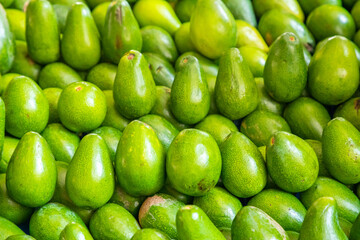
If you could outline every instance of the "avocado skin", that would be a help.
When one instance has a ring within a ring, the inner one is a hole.
[[[196,51],[196,49],[191,39],[190,32],[190,22],[184,22],[176,32],[174,36],[174,40],[176,45],[177,50],[181,53],[184,53],[190,51]]]
[[[13,235],[5,239],[8,240],[34,240],[36,239],[30,236],[31,235],[22,234],[20,235]]]
[[[334,114],[334,117],[341,117],[345,119],[351,123],[360,131],[360,111],[359,113],[360,105],[360,97],[356,97],[358,98],[352,98],[347,101],[341,105],[337,108]]]
[[[38,81],[39,86],[43,89],[48,88],[58,88],[63,89],[70,84],[74,82],[78,82],[82,81],[82,80],[78,73],[66,64],[59,62],[55,62],[57,63],[51,63],[42,68],[39,74]]]
[[[342,230],[348,238],[349,238],[352,226],[353,226],[353,224],[347,220],[340,217],[339,218],[339,224]]]
[[[86,77],[86,81],[90,82],[96,85],[102,90],[112,90],[117,70],[116,66],[110,63],[100,63],[95,66],[89,71],[87,76]]]
[[[60,240],[76,240],[80,239],[85,240],[93,240],[93,239],[88,230],[88,229],[80,224],[76,223],[71,223],[67,225],[61,233],[59,239]]]
[[[124,117],[117,111],[114,100],[113,95],[113,91],[111,90],[105,90],[103,92],[106,98],[107,110],[105,118],[101,125],[102,126],[108,126],[116,128],[120,130],[121,131],[123,131],[130,121]]]
[[[99,136],[103,138],[108,148],[109,152],[110,159],[111,159],[113,163],[115,160],[115,156],[118,144],[119,141],[122,135],[122,132],[118,129],[112,127],[105,126],[101,127],[100,127],[92,131],[92,133],[98,134]]]
[[[5,116],[6,112],[5,108],[5,104],[2,98],[0,96],[0,156],[2,156],[3,149],[4,147],[5,129]],[[1,79],[1,75],[0,77]],[[0,159],[1,161],[1,157]]]
[[[19,139],[8,136],[5,136],[4,139],[4,145],[1,158],[0,161],[0,173],[6,173],[7,167],[11,157],[19,141]]]
[[[318,176],[331,177],[331,176],[325,165],[324,161],[323,160],[322,146],[322,142],[317,140],[308,139],[304,140],[312,147],[317,156],[319,164],[319,172]]]
[[[356,240],[360,238],[360,213],[357,218],[353,224],[352,228],[351,229],[349,239],[352,240]]]
[[[162,232],[157,229],[145,228],[147,229],[144,229],[137,231],[133,237],[132,236],[131,240],[149,240],[147,239],[156,240],[169,240],[171,239]]]
[[[182,23],[189,22],[192,14],[196,5],[197,0],[179,0],[175,5],[175,9],[174,7],[175,12],[179,19]]]
[[[12,66],[13,63],[15,58],[15,38],[10,28],[9,23],[7,19],[5,10],[3,6],[1,4],[0,9],[0,27],[3,31],[0,37],[0,74],[4,74],[9,71]]]
[[[259,97],[260,100],[256,110],[262,110],[274,113],[282,116],[285,105],[285,103],[282,103],[278,102],[272,98],[271,98],[266,89],[264,83],[264,79],[262,78],[255,78],[255,81],[257,85]]]
[[[273,9],[278,9],[293,15],[293,16],[297,17],[299,21],[303,22],[304,20],[304,13],[297,0],[253,0],[253,4],[255,12],[257,18],[261,18],[262,15],[268,11],[272,10]]]
[[[244,46],[239,48],[241,54],[247,62],[250,69],[254,77],[263,77],[263,73],[265,64],[268,56],[266,53],[259,49],[254,47],[246,46]]]
[[[60,120],[57,109],[58,103],[62,90],[63,89],[57,88],[46,88],[48,89],[43,89],[43,92],[48,101],[49,105],[49,118],[48,123],[56,123],[60,122]]]
[[[25,14],[22,10],[8,8],[8,9],[5,10],[8,21],[10,28],[12,31],[16,40],[19,40],[26,41],[25,34]]]
[[[193,56],[197,58],[203,70],[207,76],[211,76],[216,77],[218,73],[218,69],[219,69],[218,65],[211,60],[196,52],[192,51],[188,51],[179,56],[175,63],[175,70],[178,71],[180,66],[180,64],[183,60],[184,59],[190,56]]]
[[[287,105],[284,111],[284,117],[290,126],[293,133],[298,136],[304,139],[308,139],[321,140],[323,131],[326,125],[331,119],[329,113],[323,105],[309,97],[301,97]]]
[[[262,37],[257,28],[256,28],[247,22],[242,20],[236,20],[237,30],[237,40],[236,47],[241,47],[246,46],[258,48],[266,53],[269,51],[269,48]]]
[[[331,120],[327,125],[324,130],[322,141],[323,145],[323,160],[328,170],[333,177],[344,184],[355,184],[360,181],[360,177],[359,173],[360,169],[360,165],[357,160],[360,156],[360,132],[349,122],[343,118],[338,117]]]
[[[294,231],[286,231],[287,234],[289,238],[289,240],[298,240],[299,238],[299,233]]]
[[[309,15],[313,10],[322,5],[328,4],[329,5],[333,5],[340,6],[342,5],[342,1],[340,0],[298,0],[299,3],[302,9],[305,13],[307,15]]]
[[[175,77],[175,70],[171,63],[167,61],[164,57],[158,54],[154,53],[143,53],[143,54],[149,65],[149,67],[156,85],[159,86],[165,86],[171,88],[172,85]]]
[[[18,227],[13,223],[5,218],[1,217],[0,218],[0,238],[2,239],[6,239],[11,236],[15,235],[24,234],[24,232]]]
[[[344,185],[337,181],[327,177],[319,177],[311,188],[300,194],[300,199],[306,208],[309,208],[313,202],[317,199],[321,197],[331,197],[335,199],[337,203],[337,207],[339,216],[353,223],[360,212],[360,201],[355,194]]]
[[[94,7],[96,8],[92,9],[92,15],[99,32],[101,36],[104,30],[105,20],[108,8],[110,6],[111,2],[104,2]]]
[[[241,1],[233,0],[223,0],[223,1],[234,17],[236,19],[243,20],[247,22],[251,25],[255,27],[257,26],[257,22],[253,7],[252,2],[251,0],[239,0]]]

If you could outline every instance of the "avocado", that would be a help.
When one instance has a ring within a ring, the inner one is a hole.
[[[117,149],[118,143],[122,135],[122,132],[118,129],[112,127],[106,126],[102,126],[104,127],[100,127],[92,131],[92,133],[98,134],[101,138],[102,137],[108,147],[109,153],[110,158],[114,164],[116,151]]]
[[[106,98],[107,110],[105,118],[101,125],[102,126],[108,126],[116,128],[120,130],[121,131],[123,131],[130,121],[124,117],[117,111],[114,100],[113,95],[113,91],[111,90],[105,90],[103,92]]]
[[[189,22],[192,14],[195,8],[197,0],[180,0],[176,2],[174,10],[179,19],[182,23]]]
[[[341,117],[347,120],[348,121],[360,131],[360,111],[359,113],[360,107],[360,97],[356,97],[358,98],[352,98],[347,101],[341,105],[337,108],[334,114],[334,117]]]
[[[0,156],[2,156],[2,154],[4,147],[5,129],[5,118],[6,120],[5,113],[6,113],[5,108],[5,104],[2,98],[0,96]],[[1,161],[1,157],[0,159]]]
[[[0,4],[0,28],[2,29],[2,33],[0,37],[0,74],[4,74],[9,71],[12,66],[13,63],[15,58],[15,37],[10,28],[8,18],[7,20],[7,15],[3,6],[3,5]],[[0,3],[4,3],[3,1]]]
[[[331,5],[342,6],[342,1],[340,0],[298,0],[299,3],[301,7],[305,14],[310,14],[313,10],[322,5],[329,4],[327,5]]]
[[[345,234],[342,230],[339,224],[338,215],[337,205],[335,199],[330,197],[321,197],[314,202],[310,207],[306,215],[302,226],[300,232],[299,240],[312,240],[325,239],[340,240],[344,240],[348,239]]]
[[[259,32],[256,28],[247,22],[242,20],[236,20],[237,32],[237,40],[236,47],[241,47],[246,46],[258,48],[266,53],[270,50],[268,46]]]
[[[69,166],[67,162],[60,161],[56,161],[57,175],[57,179],[55,191],[51,200],[51,202],[57,202],[69,207],[70,208],[74,207],[74,204],[71,199],[70,199],[66,190],[66,177],[68,169],[68,165]]]
[[[102,49],[106,57],[110,59],[114,64],[118,64],[122,56],[128,51],[133,50],[141,51],[142,47],[143,41],[138,23],[136,20],[129,4],[126,0],[118,0],[112,2],[109,6],[106,14],[103,31],[102,32]]]
[[[263,77],[264,65],[265,67],[266,60],[268,56],[266,53],[259,49],[254,47],[246,46],[244,46],[239,48],[241,54],[244,58],[248,65],[254,77]]]
[[[211,76],[216,77],[218,73],[218,65],[216,64],[211,60],[207,58],[196,52],[190,51],[188,52],[186,52],[179,56],[175,64],[175,68],[177,72],[178,71],[180,66],[180,63],[186,58],[190,56],[193,56],[197,58],[199,62],[201,67],[207,76],[207,77]]]
[[[78,223],[69,223],[60,234],[59,240],[76,240],[80,239],[85,240],[93,240],[93,238],[90,234],[87,228],[82,225]]]
[[[343,118],[338,117],[331,120],[327,125],[324,130],[322,141],[323,145],[323,160],[327,169],[334,178],[345,184],[355,184],[360,181],[360,177],[359,173],[360,169],[360,162],[356,160],[360,158],[360,132],[349,122]]]
[[[160,231],[156,229],[149,228],[145,228],[147,229],[144,229],[137,231],[131,239],[132,240],[149,240],[147,239],[156,240],[170,240],[170,239],[167,235]]]
[[[351,230],[351,229],[353,225],[352,223],[340,217],[339,218],[339,224],[342,230],[348,238],[349,238]]]
[[[178,240],[196,240],[200,239],[213,240],[225,240],[225,238],[219,230],[215,226],[207,216],[204,211],[200,208],[194,205],[187,205],[181,208],[180,208],[176,216],[176,225],[178,232]]]
[[[66,19],[71,6],[64,5],[60,4],[53,4],[52,6],[56,15],[57,22],[58,26],[58,30],[60,34],[62,34],[64,30],[66,23]]]
[[[14,78],[19,76],[23,76],[22,75],[15,73],[9,73],[2,75],[0,78],[0,96],[2,96],[6,89],[8,85],[11,81]]]
[[[171,63],[167,61],[164,57],[158,54],[154,53],[148,53],[148,52],[143,54],[143,55],[148,63],[150,71],[151,71],[154,81],[157,86],[165,86],[171,88],[172,85],[175,77],[175,70]]]
[[[351,240],[358,240],[360,237],[360,214],[359,214],[352,227],[351,230],[349,238]]]
[[[351,14],[353,18],[357,28],[358,30],[360,27],[360,3],[356,2],[352,8],[351,10]],[[11,26],[11,23],[10,24]]]
[[[4,139],[4,143],[3,147],[2,156],[0,160],[0,173],[6,173],[7,167],[11,157],[19,141],[19,139],[8,136],[5,136]]]
[[[104,2],[96,6],[92,11],[92,15],[98,30],[99,30],[100,35],[103,35],[104,28],[107,11],[111,3],[111,2],[106,1],[108,2]]]
[[[221,176],[222,182],[227,190],[234,195],[238,197],[245,198],[253,196],[262,191],[266,184],[267,179],[267,175],[264,161],[259,150],[253,142],[243,134],[239,132],[232,132],[221,145],[220,148],[222,159],[222,171]]]
[[[319,164],[319,172],[318,176],[331,177],[331,176],[327,169],[323,160],[322,146],[322,142],[317,140],[308,139],[306,140],[305,140],[313,149],[317,156],[317,157]]]
[[[215,90],[215,99],[216,105],[220,113],[231,120],[236,120],[244,117],[256,109],[259,101],[258,92],[253,76],[246,62],[237,48],[231,48],[225,52],[225,54],[220,58],[219,71],[216,81]]]
[[[257,18],[261,18],[261,17],[264,13],[273,9],[278,9],[293,15],[293,16],[297,17],[300,22],[304,22],[304,13],[297,0],[253,0],[253,4],[255,12]]]
[[[82,81],[82,80],[78,73],[75,71],[70,67],[65,64],[60,62],[55,62],[57,63],[53,63],[49,64],[42,68],[39,74],[38,81],[39,86],[43,89],[48,88],[59,88],[63,89],[70,84],[74,82],[78,82]]]
[[[115,65],[108,63],[101,63],[96,65],[91,69],[86,77],[86,81],[90,82],[94,84],[100,88],[102,90],[112,90],[117,70],[117,68]]]
[[[21,234],[17,235],[13,235],[5,239],[8,240],[35,240],[35,238],[34,238],[29,235],[24,234]]]
[[[48,101],[49,105],[49,118],[48,123],[59,123],[60,121],[60,120],[57,109],[58,103],[62,90],[63,89],[57,88],[46,88],[48,89],[44,89],[43,92]]]
[[[116,204],[112,203],[108,203],[97,210],[94,214],[90,221],[89,228],[92,235],[95,240],[105,239],[112,240],[130,240],[136,232],[140,230],[139,225],[134,217],[124,208]]]
[[[256,27],[257,23],[252,2],[251,0],[239,0],[241,1],[235,0],[223,0],[223,1],[232,14],[236,20],[241,20],[245,21],[251,25],[251,26]]]
[[[158,192],[160,193],[164,193],[172,196],[178,200],[186,204],[192,204],[193,202],[193,197],[185,194],[181,193],[172,187],[168,179],[168,177],[165,182],[165,184],[163,188]]]
[[[175,138],[171,144],[168,151],[166,161],[166,170],[167,176],[172,186],[178,191],[187,195],[194,196],[203,196],[215,186],[219,179],[221,172],[221,156],[219,148],[213,137],[207,133],[196,129],[184,129]]]
[[[24,232],[18,227],[13,223],[5,218],[4,218],[0,216],[0,239],[6,239],[10,236],[22,234],[24,234]]]
[[[17,9],[13,9],[10,8],[6,9],[5,8],[6,15],[10,28],[13,33],[16,40],[19,40],[26,41],[25,32],[25,25],[26,27],[25,20],[25,14],[24,12]]]
[[[207,81],[210,97],[210,104],[209,115],[212,114],[218,114],[219,112],[216,105],[215,98],[215,93],[216,77],[214,76],[207,76]]]
[[[260,101],[256,109],[257,110],[262,110],[274,113],[278,115],[282,115],[285,105],[285,103],[282,103],[278,102],[272,98],[271,98],[266,89],[264,83],[264,79],[262,78],[255,78],[255,81],[257,85],[258,91],[258,93]]]
[[[184,22],[176,32],[175,31],[174,39],[176,46],[176,47],[180,53],[182,53],[192,51],[196,51],[196,49],[191,39],[190,32],[190,22]],[[185,0],[181,0],[180,3],[184,1],[187,1]]]
[[[224,3],[220,0],[198,0],[190,21],[190,33],[191,39],[198,52],[211,59],[217,59],[229,48],[235,47],[236,43],[236,25],[234,17]]]

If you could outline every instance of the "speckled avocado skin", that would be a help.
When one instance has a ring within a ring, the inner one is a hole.
[[[87,228],[80,224],[76,223],[71,223],[67,225],[61,233],[60,236],[59,240],[76,240],[80,239],[85,240],[93,240],[93,238],[90,234]]]
[[[5,108],[5,104],[2,98],[0,96],[0,156],[2,156],[3,149],[4,145],[5,131],[5,112],[6,114]]]
[[[350,233],[349,239],[352,240],[356,240],[360,238],[360,215],[359,215],[353,225]]]
[[[3,6],[1,4],[0,9],[0,27],[3,31],[3,34],[1,34],[0,39],[1,46],[0,49],[0,73],[3,74],[9,71],[13,63],[15,56],[15,39],[13,34],[11,30],[10,29],[9,23],[7,19],[5,10]]]
[[[352,98],[348,100],[348,101],[341,105],[337,108],[335,114],[334,112],[334,117],[342,117],[349,121],[351,123],[360,131],[360,97],[356,97],[358,98]]]
[[[0,238],[3,239],[7,239],[8,237],[13,235],[24,234],[24,232],[13,223],[5,218],[1,217],[0,218]]]
[[[137,231],[135,235],[133,236],[131,240],[149,240],[147,239],[156,240],[170,240],[170,238],[165,234],[159,230],[155,229],[148,228],[144,229]]]
[[[39,86],[44,89],[54,87],[63,89],[70,84],[74,82],[78,82],[82,81],[82,80],[78,73],[66,64],[60,62],[56,62],[47,65],[42,68],[39,74],[38,81]]]

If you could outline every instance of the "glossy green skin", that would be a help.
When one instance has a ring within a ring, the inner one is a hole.
[[[139,121],[141,121],[147,124],[151,127],[152,127],[156,134],[159,140],[162,144],[164,148],[165,152],[167,152],[169,148],[170,145],[179,132],[171,123],[164,118],[160,116],[151,114],[139,118]]]
[[[359,116],[360,114],[359,110],[360,108],[360,97],[356,97],[358,98],[352,98],[348,100],[348,101],[341,105],[337,108],[335,114],[334,112],[334,117],[341,117],[345,119],[351,123],[360,131],[360,120]]]
[[[237,40],[236,47],[240,47],[245,46],[254,47],[263,51],[267,53],[269,49],[263,38],[257,29],[249,24],[249,23],[242,20],[236,20],[237,30]]]
[[[2,156],[3,149],[4,147],[5,129],[5,112],[6,114],[5,108],[5,104],[2,98],[0,96],[0,156]]]
[[[164,57],[158,54],[154,53],[144,53],[143,55],[148,63],[151,72],[154,80],[155,84],[159,86],[165,86],[171,88],[173,82],[175,77],[175,70],[171,63],[167,61]]]
[[[8,240],[34,240],[36,239],[30,236],[31,235],[22,234],[20,235],[13,235],[5,239]]]
[[[188,205],[179,209],[176,218],[176,224],[178,232],[178,240],[196,240],[200,239],[215,240],[225,240],[225,238],[222,234],[211,221],[202,209],[194,205]]]
[[[24,234],[24,232],[13,223],[5,218],[1,217],[0,218],[0,238],[5,240],[7,237],[15,235]]]
[[[266,89],[271,97],[280,102],[290,102],[299,97],[306,86],[307,78],[307,66],[304,58],[303,49],[299,39],[294,33],[284,33],[276,39],[271,48],[264,69],[264,81]]]
[[[237,132],[238,130],[236,126],[232,121],[227,118],[217,114],[211,114],[206,117],[200,122],[195,126],[195,128],[201,130],[210,134],[216,141],[219,146],[221,145],[232,132]]]
[[[73,203],[69,197],[65,187],[66,183],[66,176],[68,168],[68,163],[61,161],[56,161],[57,173],[57,181],[55,191],[53,196],[51,200],[51,202],[57,202],[65,205],[69,207],[73,207]]]
[[[151,111],[152,112],[149,113],[158,115],[163,117],[171,123],[179,130],[181,130],[187,127],[188,126],[184,124],[179,122],[174,116],[172,112],[170,107],[171,103],[170,98],[171,89],[167,87],[163,86],[157,86],[156,89],[156,98],[154,106]]]
[[[263,72],[267,57],[267,54],[261,50],[257,48],[246,46],[242,46],[244,47],[239,48],[241,54],[247,63],[254,77],[263,77]]]
[[[242,207],[240,200],[235,197],[228,192],[224,188],[216,187],[211,190],[204,196],[199,197],[195,197],[193,204],[201,208],[206,214],[218,229],[230,229],[232,224],[233,220],[238,212]]]
[[[45,139],[49,145],[52,152],[56,160],[65,162],[70,163],[79,144],[80,140],[78,136],[65,128],[60,123],[54,123],[47,126],[42,133],[42,135]]]
[[[257,110],[262,110],[267,111],[280,115],[282,115],[285,105],[284,103],[280,103],[271,98],[266,89],[264,83],[264,79],[262,78],[255,78],[255,81],[257,85],[259,97],[260,101],[256,109]]]
[[[124,117],[117,111],[114,100],[113,95],[113,91],[111,90],[105,90],[103,92],[106,98],[107,110],[105,118],[101,125],[102,126],[108,126],[116,128],[120,130],[121,131],[123,131],[130,121]]]
[[[278,186],[284,190],[290,192],[301,192],[311,187],[317,178],[319,170],[319,165],[316,154],[309,144],[297,136],[290,133],[280,131],[274,134],[267,144],[267,154],[266,159],[267,169],[271,177],[276,184]]]
[[[115,65],[108,63],[100,63],[91,69],[86,77],[86,80],[96,85],[102,90],[112,90],[117,70],[117,68]]]
[[[182,53],[190,51],[196,51],[196,49],[191,39],[190,32],[190,22],[186,22],[181,25],[181,26],[175,33],[174,38],[176,46],[176,47],[180,53]],[[181,2],[185,1],[187,0],[183,0]]]
[[[8,85],[12,79],[16,77],[21,76],[20,74],[14,73],[9,73],[2,75],[0,78],[0,97],[4,93]]]
[[[55,62],[57,63],[52,63],[47,65],[43,68],[40,70],[38,81],[39,85],[42,89],[54,87],[63,89],[70,84],[74,82],[78,82],[82,81],[82,80],[78,73],[75,71],[70,67],[65,64],[60,62]]]
[[[351,14],[355,22],[357,29],[359,29],[360,27],[360,3],[356,2],[353,7],[351,11]]]
[[[340,6],[342,5],[342,1],[340,0],[298,0],[299,3],[301,7],[304,12],[304,13],[308,15],[311,12],[316,8],[322,5],[328,4],[329,5],[335,5]]]
[[[219,71],[217,78],[215,88],[215,99],[216,105],[220,113],[231,120],[237,120],[247,115],[256,109],[259,102],[258,90],[252,74],[246,62],[237,48],[231,48],[220,58]]]
[[[236,43],[236,25],[234,17],[225,5],[221,0],[198,0],[190,21],[190,35],[193,43],[198,51],[205,56],[212,59],[217,59],[229,48],[235,47]]]
[[[306,214],[306,209],[298,199],[293,195],[289,193],[284,192],[280,190],[272,189],[266,189],[251,199],[248,203],[248,205],[256,207],[262,210],[270,216],[282,226],[285,230],[290,231],[294,231],[299,232],[303,221]]]
[[[129,4],[126,0],[118,0],[112,2],[109,7],[106,15],[105,20],[104,27],[102,33],[102,49],[106,57],[108,57],[114,64],[118,64],[122,56],[128,51],[133,50],[141,51],[143,43],[143,41],[138,23],[135,18]]]
[[[360,215],[359,215],[353,225],[350,233],[349,239],[352,240],[356,240],[360,238]]]
[[[208,114],[210,107],[210,96],[208,88],[205,74],[200,65],[199,61],[194,56],[190,56],[183,59],[180,65],[171,88],[171,109],[176,119],[183,123],[188,124],[193,124],[197,123],[203,119]]]
[[[24,12],[17,9],[7,9],[5,10],[7,19],[11,29],[14,35],[16,40],[19,40],[26,41],[25,34],[25,14]]]
[[[340,36],[336,36],[326,39],[317,49],[309,65],[308,88],[312,96],[323,104],[330,105],[337,105],[349,99],[355,92],[359,84],[359,74],[357,60],[353,46],[351,42],[345,38]],[[335,55],[337,60],[333,61]]]
[[[98,208],[107,203],[113,194],[115,186],[115,182],[113,165],[109,154],[107,145],[104,139],[96,134],[92,133],[85,136],[81,141],[69,165],[66,177],[66,189],[70,198],[76,206],[94,209]]]
[[[71,223],[67,225],[61,233],[59,239],[60,240],[76,240],[80,239],[85,240],[93,240],[93,238],[90,234],[87,228],[82,225],[78,223]]]
[[[82,0],[52,0],[48,1],[51,2],[54,6],[54,4],[58,4],[67,6],[71,7],[73,4],[77,2],[86,3],[86,1]]]
[[[123,207],[128,211],[135,217],[137,217],[140,208],[145,199],[145,197],[134,197],[125,192],[117,183],[115,186],[114,194],[109,201],[111,203],[115,203]]]
[[[306,215],[302,226],[300,232],[299,240],[312,240],[325,239],[344,240],[348,239],[345,234],[342,230],[339,224],[337,206],[335,199],[330,197],[322,197],[315,201],[308,210]]]
[[[211,76],[207,75],[207,80],[208,86],[210,97],[210,105],[209,114],[218,114],[219,111],[218,111],[215,100],[215,93],[214,95],[215,90],[216,80],[216,76]]]
[[[160,193],[164,193],[172,196],[178,200],[186,204],[192,204],[193,200],[193,197],[179,192],[171,186],[171,185],[168,179],[167,178],[164,186],[160,191]]]
[[[259,239],[263,240],[267,239],[280,240],[287,240],[289,239],[284,229],[272,218],[260,209],[253,206],[245,206],[240,210],[236,216],[232,225],[232,240],[251,239]]]
[[[142,228],[153,228],[158,229],[162,231],[168,235],[172,239],[177,239],[178,237],[176,226],[176,215],[179,209],[185,205],[184,203],[179,201],[175,198],[169,195],[161,193],[155,195],[146,199],[142,205],[139,212],[139,222]]]
[[[12,135],[21,138],[26,132],[33,131],[40,132],[47,126],[49,115],[49,105],[47,100],[41,89],[35,82],[28,78],[23,76],[21,76],[13,79],[9,84],[3,96],[6,108],[6,131]]]
[[[29,219],[33,211],[32,209],[21,205],[13,200],[8,194],[6,186],[6,174],[0,174],[0,217],[3,217],[18,225],[22,223],[23,223]]]
[[[299,233],[298,232],[290,231],[286,231],[287,234],[289,238],[289,240],[298,240],[299,238]]]
[[[261,17],[264,13],[273,9],[279,9],[283,11],[293,15],[299,19],[299,21],[303,22],[304,20],[304,14],[297,0],[254,0],[253,3],[255,13],[257,17],[258,18],[262,18]]]
[[[254,143],[259,147],[267,144],[269,139],[278,131],[291,132],[291,130],[288,124],[285,119],[278,115],[274,113],[266,111],[256,110],[250,114],[242,121],[240,131],[244,134]]]
[[[25,41],[21,41],[17,40],[16,42],[15,40],[16,46],[15,53],[15,58],[11,67],[10,72],[15,73],[17,73],[28,77],[36,81],[37,81],[41,67],[40,65],[33,61],[30,57],[28,53],[27,44]]]
[[[166,170],[167,176],[172,186],[179,192],[192,196],[203,196],[215,186],[219,179],[221,171],[221,155],[216,142],[208,133],[195,129],[184,129],[175,138],[169,148],[166,161]]]
[[[297,35],[301,43],[302,43],[311,53],[315,44],[315,40],[312,34],[308,29],[305,24],[300,21],[296,17],[289,13],[284,12],[279,9],[274,9],[265,13],[261,18],[259,22],[258,29],[261,34],[269,46],[281,35],[286,32],[292,32]]]
[[[340,35],[350,39],[352,39],[355,33],[356,29],[355,23],[353,18],[351,14],[345,9],[340,6],[330,5],[322,5],[313,10],[309,15],[306,21],[306,24],[308,28],[313,34],[316,40],[320,41],[326,38],[336,35]]]
[[[85,227],[85,225],[79,216],[74,212],[64,205],[59,203],[48,203],[36,211],[31,217],[29,225],[30,235],[37,239],[58,240],[61,233],[66,226],[71,223],[77,223]]]
[[[116,172],[119,184],[126,192],[133,196],[146,196],[154,194],[163,187],[165,180],[165,151],[155,132],[148,124],[135,120],[126,127],[120,140],[117,150],[115,160]]]
[[[231,240],[231,228],[229,229],[222,229],[220,230],[223,235],[224,236],[226,240]]]
[[[113,90],[115,103],[118,111],[125,117],[129,119],[134,119],[140,117],[149,113],[154,105],[156,98],[155,92],[156,90],[154,81],[146,60],[140,52],[133,50],[131,50],[122,57],[119,64]]]
[[[352,223],[340,217],[339,218],[339,224],[342,230],[348,238],[350,235],[351,229],[353,225]]]
[[[202,68],[208,77],[209,75],[217,77],[219,67],[212,61],[198,53],[190,51],[191,52],[186,52],[181,55],[180,55],[175,64],[175,69],[178,70],[181,62],[182,62],[184,58],[186,58],[190,56],[193,56],[197,58]]]
[[[115,160],[115,156],[118,144],[119,141],[122,135],[122,132],[118,129],[112,127],[104,126],[102,127],[100,127],[92,131],[92,133],[95,133],[102,137],[105,141],[108,147],[110,159],[111,159],[113,163]]]
[[[14,1],[12,0],[1,0],[0,4],[2,4],[2,6],[6,8],[13,4]]]
[[[322,146],[322,145],[321,141],[308,139],[309,140],[305,140],[313,149],[317,156],[317,157],[319,164],[319,172],[318,176],[331,177],[331,176],[326,167],[323,161]]]
[[[0,29],[2,29],[2,33],[0,37],[0,73],[3,74],[9,71],[12,66],[13,63],[15,58],[15,38],[10,28],[8,20],[6,16],[7,15],[3,6],[1,4],[0,9]]]
[[[351,222],[354,222],[360,211],[360,201],[355,194],[344,185],[330,178],[324,177],[319,177],[311,188],[300,194],[300,198],[305,207],[308,208],[320,197],[331,197],[335,199],[337,203],[337,209],[339,213],[339,217],[341,217]]]
[[[110,6],[111,2],[105,2],[96,6],[92,11],[92,15],[97,27],[99,31],[99,32],[101,36],[104,30],[105,20],[107,12],[108,7]]]
[[[181,24],[180,20],[179,20],[170,4],[166,1],[162,0],[140,0],[142,1],[137,1],[133,8],[133,12],[137,20],[141,27],[151,25],[157,26],[162,28],[168,32],[172,35],[177,31]]]
[[[98,31],[96,27],[95,23],[90,11],[86,5],[82,3],[78,2],[73,5],[68,14],[66,24],[63,33],[61,44],[61,54],[66,63],[72,67],[78,70],[87,70],[96,65],[100,58],[101,52],[101,45]]]
[[[195,8],[197,0],[181,0],[177,2],[176,1],[175,7],[174,9],[176,14],[182,23],[189,22],[191,18],[191,16]]]
[[[58,30],[60,34],[64,32],[63,31],[65,27],[66,23],[66,19],[71,6],[64,5],[60,4],[52,4],[53,8],[56,15],[57,22],[58,26]]]
[[[257,26],[257,23],[252,3],[250,0],[239,0],[241,1],[233,0],[225,0],[223,1],[234,17],[236,19],[244,20],[250,24],[255,27]]]
[[[30,0],[27,6],[26,11],[26,41],[28,45],[28,49],[30,57],[37,62],[41,64],[46,64],[57,61],[60,57],[60,37],[58,27],[57,18],[51,3],[45,0]]]
[[[290,126],[293,133],[300,137],[304,139],[308,139],[321,140],[323,130],[331,119],[329,113],[323,105],[309,97],[300,97],[288,105],[286,107],[284,111],[284,117]]]
[[[161,28],[156,26],[146,26],[141,29],[141,33],[143,41],[142,52],[147,52],[156,53],[161,55],[167,60],[170,62],[175,62],[178,57],[178,54],[175,43],[172,37],[168,32]]]
[[[146,228],[148,229],[143,229],[138,231],[131,239],[132,240],[149,240],[147,239],[156,240],[170,240],[170,238],[162,232],[156,229]]]
[[[103,239],[114,240],[130,240],[135,233],[140,229],[139,225],[134,217],[124,208],[116,204],[112,203],[108,203],[95,212],[92,218],[91,217],[89,228],[94,239],[97,240]]]
[[[97,128],[101,125],[105,118],[107,109],[105,96],[101,90],[95,85],[91,83],[85,82],[76,82],[67,86],[63,91],[58,102],[58,112],[61,122],[65,127],[74,132],[85,132],[93,130]]]
[[[5,136],[4,139],[4,145],[2,153],[2,157],[0,161],[0,173],[6,173],[7,167],[11,157],[19,141],[19,139],[10,137],[9,136]]]
[[[250,141],[245,135],[239,132],[234,132],[228,136],[224,143],[220,147],[222,159],[222,171],[221,178],[225,187],[229,192],[238,197],[245,198],[253,196],[260,192],[265,187],[267,176],[265,164],[261,155],[255,144]],[[248,184],[243,184],[245,182]]]
[[[60,120],[57,109],[58,103],[62,90],[63,89],[57,88],[46,88],[48,89],[44,89],[43,92],[48,101],[49,105],[49,118],[48,123],[56,123],[60,122]]]
[[[323,156],[324,162],[327,168],[333,177],[341,182],[345,184],[357,184],[360,180],[359,172],[360,170],[360,165],[357,160],[360,156],[360,132],[349,122],[343,118],[337,117],[330,121],[324,130],[323,135],[322,141],[323,145]]]
[[[38,207],[43,205],[51,199],[55,189],[57,175],[56,170],[55,160],[47,143],[46,140],[37,133],[33,132],[28,132],[22,137],[15,150],[9,162],[7,170],[6,183],[9,195],[17,202],[25,206],[32,207]]]
[[[360,47],[360,30],[358,30],[355,35],[353,40],[355,44],[359,47]]]

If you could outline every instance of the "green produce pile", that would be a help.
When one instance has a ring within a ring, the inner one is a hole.
[[[360,45],[360,0],[113,0],[0,0],[0,240],[251,240],[360,240],[360,91],[359,87]]]

